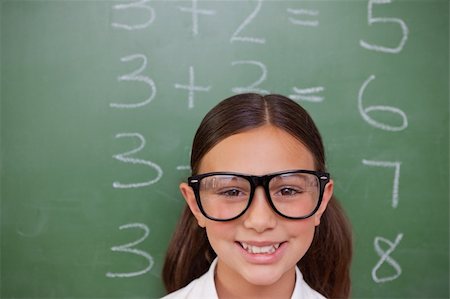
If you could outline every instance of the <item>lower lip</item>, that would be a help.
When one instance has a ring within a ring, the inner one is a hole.
[[[269,264],[277,262],[280,259],[284,252],[287,246],[287,242],[282,243],[279,248],[277,248],[275,252],[271,253],[260,253],[256,254],[250,253],[246,250],[237,242],[236,241],[236,245],[247,262],[255,264]]]

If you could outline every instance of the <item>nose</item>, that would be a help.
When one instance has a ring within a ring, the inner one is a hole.
[[[275,227],[277,223],[277,216],[270,206],[267,199],[263,187],[257,187],[251,204],[249,208],[244,215],[244,227],[255,230],[259,233],[269,230]]]

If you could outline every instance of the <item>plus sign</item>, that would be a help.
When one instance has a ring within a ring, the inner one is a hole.
[[[201,91],[206,92],[210,90],[210,86],[205,87],[199,86],[195,86],[194,82],[195,82],[194,74],[194,70],[192,66],[190,66],[189,69],[189,84],[187,85],[175,84],[175,88],[180,89],[185,89],[189,91],[188,100],[188,108],[191,109],[194,107],[194,92]]]
[[[192,7],[179,7],[180,11],[192,13],[192,19],[193,27],[192,25],[193,36],[198,35],[198,16],[199,14],[208,15],[214,15],[216,12],[213,10],[198,9],[197,6],[197,0],[192,0]]]

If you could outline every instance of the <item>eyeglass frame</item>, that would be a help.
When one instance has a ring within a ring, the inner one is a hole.
[[[197,204],[202,214],[207,218],[214,221],[225,222],[234,220],[242,216],[249,208],[253,200],[256,188],[260,186],[264,189],[266,195],[266,199],[274,212],[283,217],[292,220],[299,220],[306,219],[314,215],[318,210],[322,202],[325,186],[330,182],[330,174],[326,172],[309,170],[298,169],[298,170],[283,171],[260,176],[241,174],[242,173],[224,172],[211,172],[190,176],[188,179],[188,185],[193,189]],[[200,197],[200,181],[206,177],[213,176],[216,175],[230,175],[246,179],[250,184],[251,189],[250,192],[247,205],[242,212],[238,214],[238,215],[228,219],[222,219],[213,217],[207,214],[203,207]],[[310,213],[305,216],[297,217],[288,216],[281,213],[275,206],[270,195],[269,183],[271,179],[277,176],[287,174],[291,174],[293,173],[302,173],[311,174],[316,176],[320,185],[319,188],[319,198],[315,209]]]

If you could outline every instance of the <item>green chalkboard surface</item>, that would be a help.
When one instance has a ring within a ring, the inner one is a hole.
[[[8,0],[0,2],[1,22],[1,291],[0,298],[155,298],[164,294],[161,271],[166,248],[184,203],[177,186],[189,175],[190,143],[203,115],[221,99],[240,92],[281,93],[301,103],[312,115],[322,132],[327,149],[329,169],[336,183],[335,193],[345,207],[354,228],[355,253],[352,271],[354,298],[449,298],[449,4],[448,0],[276,1],[109,1]]]

